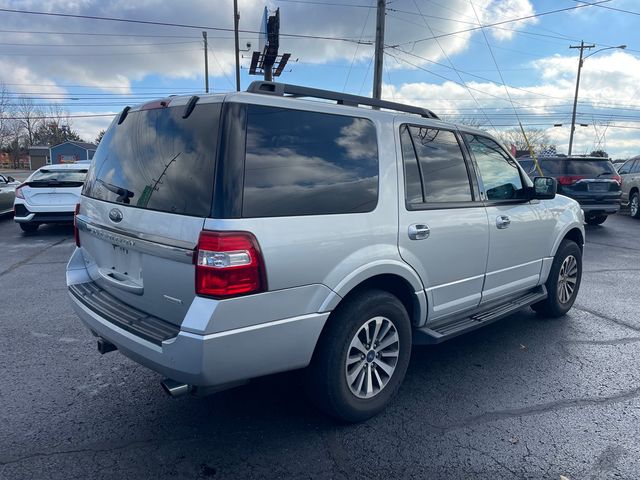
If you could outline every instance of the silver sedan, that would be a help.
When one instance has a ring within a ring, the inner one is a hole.
[[[3,215],[13,211],[13,206],[15,194],[15,190],[19,183],[13,177],[7,176],[0,174],[0,215]]]

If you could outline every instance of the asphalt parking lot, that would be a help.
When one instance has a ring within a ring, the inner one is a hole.
[[[25,237],[10,217],[0,220],[0,479],[175,478],[333,478],[337,479],[384,478],[501,478],[638,479],[640,473],[640,223],[624,214],[609,218],[602,227],[588,227],[583,282],[576,306],[564,320],[541,319],[529,311],[436,347],[415,347],[407,376],[398,397],[384,413],[361,425],[341,426],[319,414],[307,403],[295,374],[273,376],[208,398],[169,398],[160,391],[161,377],[118,354],[98,355],[94,340],[72,311],[64,282],[64,266],[74,248],[71,228],[43,226],[36,235]]]

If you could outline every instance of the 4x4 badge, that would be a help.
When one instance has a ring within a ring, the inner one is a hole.
[[[115,223],[119,223],[123,218],[123,214],[119,209],[115,208],[113,208],[109,213],[109,219]]]

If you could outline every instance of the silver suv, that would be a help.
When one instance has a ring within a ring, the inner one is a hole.
[[[622,203],[628,205],[630,210],[630,215],[635,218],[640,218],[640,156],[636,156],[628,160],[619,168],[618,173],[621,178],[622,197],[621,198]]]
[[[116,350],[167,377],[162,386],[171,394],[207,394],[260,376],[304,367],[311,399],[324,411],[347,421],[361,421],[381,411],[399,389],[408,365],[412,344],[434,344],[480,327],[529,306],[547,316],[563,316],[572,306],[580,286],[584,236],[583,215],[576,201],[556,195],[556,180],[542,176],[531,181],[507,151],[485,132],[443,122],[427,109],[321,90],[267,82],[253,82],[248,91],[223,95],[177,96],[126,109],[112,122],[94,157],[75,217],[77,247],[67,267],[67,285],[76,312],[97,338],[100,353]]]

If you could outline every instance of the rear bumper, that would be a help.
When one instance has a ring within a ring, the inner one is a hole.
[[[75,209],[75,205],[58,205],[36,206],[21,202],[16,201],[14,209],[15,211],[14,220],[19,223],[62,223],[73,222],[74,213]]]
[[[305,367],[309,364],[318,338],[329,313],[311,314],[213,334],[203,335],[180,331],[176,337],[164,341],[159,345],[155,344],[121,328],[98,315],[70,294],[74,310],[92,332],[117,346],[121,353],[137,362],[174,380],[197,386],[212,386],[226,384],[274,373]]]
[[[615,203],[590,203],[580,204],[581,209],[583,210],[585,214],[613,214],[617,213],[620,209],[620,201]]]
[[[67,283],[70,288],[69,294],[75,311],[87,327],[96,335],[115,345],[123,354],[135,361],[171,379],[191,385],[207,387],[227,384],[274,373],[301,368],[308,365],[329,312],[314,313],[261,322],[261,308],[234,307],[235,312],[225,310],[226,314],[244,321],[243,326],[210,333],[190,331],[177,327],[154,336],[153,331],[161,326],[153,318],[137,319],[135,313],[143,313],[119,304],[97,295],[92,301],[83,297],[82,292],[90,292],[92,282],[85,267],[80,250],[76,249],[67,266]],[[196,297],[185,318],[196,317],[202,319],[211,317],[213,312],[204,312],[202,298]],[[247,326],[247,313],[257,316]],[[190,323],[185,320],[182,325]],[[114,315],[119,317],[117,322]]]

